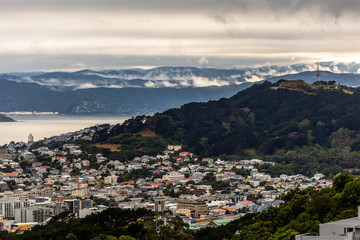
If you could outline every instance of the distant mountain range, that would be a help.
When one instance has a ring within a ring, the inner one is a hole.
[[[0,112],[23,111],[43,111],[58,112],[68,114],[149,114],[154,112],[161,111],[171,108],[180,106],[185,103],[194,101],[199,102],[207,101],[211,99],[218,99],[224,97],[228,97],[252,85],[251,83],[246,83],[238,85],[218,87],[188,88],[183,88],[179,89],[175,88],[99,88],[81,89],[70,91],[56,91],[34,83],[21,83],[2,79],[0,82]]]
[[[148,113],[165,110],[169,108],[178,107],[186,103],[194,101],[198,102],[219,99],[223,97],[229,97],[241,90],[250,86],[255,82],[260,82],[266,80],[273,82],[283,79],[295,80],[301,79],[309,83],[316,81],[316,64],[299,64],[288,66],[269,66],[252,68],[230,69],[199,68],[189,67],[161,67],[147,70],[141,69],[106,70],[85,70],[73,72],[50,72],[10,73],[0,75],[0,111],[56,111],[61,113],[76,114],[127,114]],[[344,85],[353,86],[360,86],[360,64],[354,63],[343,63],[327,62],[321,64],[321,80],[328,81],[333,80]]]
[[[108,88],[160,88],[167,87],[182,88],[195,87],[222,86],[237,85],[246,82],[256,82],[267,79],[280,76],[287,77],[303,77],[303,75],[295,75],[303,72],[307,73],[309,79],[312,75],[316,80],[316,64],[297,64],[289,66],[268,66],[248,68],[230,69],[201,68],[189,67],[160,67],[147,70],[141,69],[101,70],[84,70],[73,72],[49,72],[11,73],[0,75],[0,78],[23,83],[36,83],[43,86],[46,86],[58,91],[68,91],[72,90],[105,87]],[[329,73],[340,74],[347,74],[346,76],[338,75],[339,81],[342,77],[353,80],[354,84],[358,84],[359,77],[356,73],[360,73],[360,64],[356,63],[347,63],[325,62],[320,64],[324,81],[333,76]]]

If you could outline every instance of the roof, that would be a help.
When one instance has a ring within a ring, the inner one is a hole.
[[[17,176],[19,174],[15,173],[4,173],[5,175],[10,177],[11,176]]]
[[[131,180],[132,181],[127,182],[123,182],[123,184],[135,184],[135,182]]]
[[[230,218],[228,219],[214,220],[214,222],[218,225],[223,225],[227,224],[232,221],[237,219],[239,218]]]
[[[221,208],[226,210],[235,211],[236,209],[232,207],[231,207],[223,206],[225,207],[221,207]]]
[[[56,198],[59,200],[65,200],[69,199],[61,196]]]
[[[360,219],[357,217],[353,217],[355,218],[350,218],[337,221],[331,222],[320,224],[321,225],[337,225],[345,227],[353,228],[358,227],[356,228],[360,228]]]
[[[163,183],[158,182],[160,183],[151,183],[148,185],[156,185],[154,186],[159,185],[163,185]]]

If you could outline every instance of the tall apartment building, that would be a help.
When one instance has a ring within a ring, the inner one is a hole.
[[[154,211],[161,212],[165,211],[165,207],[166,207],[165,203],[165,199],[163,198],[156,198],[154,202]]]
[[[92,208],[93,206],[93,201],[90,199],[81,200],[75,199],[71,199],[73,200],[66,200],[62,203],[67,206],[69,211],[76,214],[76,216],[80,216],[79,215],[80,210],[88,208]]]
[[[43,222],[50,217],[53,216],[53,210],[52,208],[40,207],[29,207],[31,208],[27,208],[15,209],[15,222],[19,222],[23,223],[30,222],[39,222],[39,223]]]
[[[177,202],[177,209],[185,209],[194,210],[192,218],[193,217],[200,217],[200,215],[207,215],[209,212],[208,206],[205,202],[199,201],[181,201]]]
[[[0,215],[2,215],[4,219],[14,219],[15,217],[15,209],[30,207],[30,202],[13,198],[10,198],[6,199],[1,199],[0,202]]]

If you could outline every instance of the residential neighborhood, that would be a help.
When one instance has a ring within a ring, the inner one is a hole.
[[[181,145],[168,145],[162,154],[154,156],[138,156],[129,161],[121,161],[104,157],[101,152],[91,155],[74,142],[78,140],[91,140],[93,135],[102,126],[97,126],[79,131],[45,139],[42,146],[37,147],[30,133],[28,142],[10,143],[0,148],[0,227],[9,231],[26,230],[38,224],[46,224],[51,218],[64,211],[69,211],[79,218],[98,212],[110,207],[118,207],[124,209],[144,208],[155,211],[172,213],[168,217],[180,216],[194,231],[206,227],[215,227],[225,224],[246,214],[264,211],[271,206],[277,207],[282,203],[282,195],[294,188],[304,189],[311,187],[318,190],[332,186],[332,181],[325,179],[323,174],[316,174],[310,178],[299,174],[272,176],[259,170],[260,166],[277,164],[257,159],[239,159],[228,161],[212,157],[200,158],[189,151],[183,151]],[[55,147],[51,147],[55,142],[60,143]]]

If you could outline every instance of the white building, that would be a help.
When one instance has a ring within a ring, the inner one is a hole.
[[[176,172],[171,172],[168,174],[163,176],[163,180],[172,181],[173,181],[177,182],[186,177],[184,176],[186,175]]]
[[[358,217],[350,218],[332,222],[324,223],[319,225],[320,230],[319,231],[319,236],[314,236],[306,234],[297,235],[295,239],[298,240],[328,240],[326,239],[335,240],[360,240],[360,205],[358,208]]]
[[[23,208],[15,209],[15,222],[39,222],[39,223],[43,222],[47,219],[53,215],[53,209],[44,207],[32,207],[30,208]]]
[[[104,178],[104,183],[107,184],[115,185],[117,182],[117,178],[119,178],[115,175],[110,175],[112,176],[108,176]]]
[[[4,218],[5,219],[14,219],[15,217],[15,209],[25,208],[26,207],[30,207],[30,203],[29,201],[25,201],[14,198],[9,198],[7,199],[1,199],[0,202],[0,216],[1,214]]]

